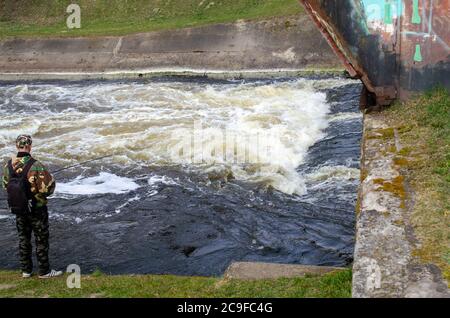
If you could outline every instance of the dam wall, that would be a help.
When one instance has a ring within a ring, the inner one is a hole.
[[[0,42],[0,74],[0,79],[11,79],[13,73],[75,72],[94,73],[120,71],[167,69],[176,69],[201,71],[206,70],[233,70],[290,69],[304,69],[341,68],[339,61],[320,33],[306,15],[274,18],[258,21],[242,21],[191,28],[143,33],[123,36],[111,37],[55,38],[27,38],[8,39]]]

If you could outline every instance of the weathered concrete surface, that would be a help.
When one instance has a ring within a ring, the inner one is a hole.
[[[301,277],[307,274],[321,275],[327,273],[345,269],[340,267],[317,266],[305,265],[279,264],[275,263],[249,262],[233,262],[226,271],[224,275],[225,278],[236,279],[271,279],[282,278]]]
[[[124,70],[162,68],[241,70],[246,69],[295,69],[313,67],[340,67],[339,61],[308,17],[304,15],[250,22],[240,21],[235,23],[221,24],[175,30],[144,33],[117,37],[65,38],[31,39],[14,39],[0,42],[0,73],[11,72],[96,72],[115,70]]]
[[[92,80],[123,80],[128,79],[133,80],[160,77],[199,78],[205,78],[218,80],[239,79],[243,78],[250,79],[294,77],[327,76],[346,76],[345,71],[338,68],[289,70],[291,69],[266,69],[244,70],[229,70],[193,69],[189,70],[180,68],[162,69],[143,69],[127,70],[109,71],[87,72],[8,72],[4,73],[0,72],[0,82],[9,81],[62,80],[69,81]]]
[[[448,287],[442,276],[438,267],[432,264],[424,264],[412,255],[412,251],[416,248],[419,243],[415,237],[409,220],[413,202],[412,197],[400,168],[394,162],[395,153],[401,150],[401,145],[398,138],[396,129],[386,125],[382,113],[371,113],[365,115],[362,147],[361,176],[362,181],[360,189],[356,239],[353,269],[353,285],[352,292],[354,297],[449,297]]]

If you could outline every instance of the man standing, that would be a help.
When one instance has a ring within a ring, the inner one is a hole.
[[[36,251],[39,267],[39,278],[50,278],[62,275],[61,271],[50,270],[48,255],[49,245],[49,227],[48,220],[47,199],[54,191],[55,187],[55,183],[51,175],[42,164],[31,156],[32,140],[31,136],[27,135],[19,135],[16,140],[17,155],[7,162],[4,167],[2,183],[8,194],[8,203],[12,213],[16,215],[16,222],[19,238],[19,252],[23,278],[28,278],[32,276],[33,269],[31,235],[33,231],[36,243]]]

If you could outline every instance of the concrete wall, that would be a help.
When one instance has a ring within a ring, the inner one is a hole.
[[[99,72],[115,70],[151,69],[160,68],[205,69],[235,70],[250,69],[295,69],[323,67],[328,68],[341,67],[339,61],[308,17],[303,15],[286,18],[276,18],[255,22],[240,21],[236,23],[222,24],[168,31],[153,32],[116,37],[64,38],[32,39],[12,39],[0,42],[0,73],[13,72]]]
[[[356,239],[354,255],[352,289],[353,297],[450,297],[449,290],[440,270],[435,264],[424,264],[413,252],[420,244],[414,234],[411,218],[414,201],[412,191],[406,180],[405,172],[396,160],[398,153],[402,148],[398,135],[398,128],[388,125],[384,112],[374,112],[364,115],[364,125],[362,147],[361,170],[361,181],[358,202],[356,229]]]

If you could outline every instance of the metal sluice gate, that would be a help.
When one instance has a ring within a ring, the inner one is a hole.
[[[394,99],[406,100],[414,94],[440,86],[450,89],[450,0],[300,0],[304,7],[339,58],[352,78],[360,78],[364,84],[360,105],[364,108],[389,105]]]

